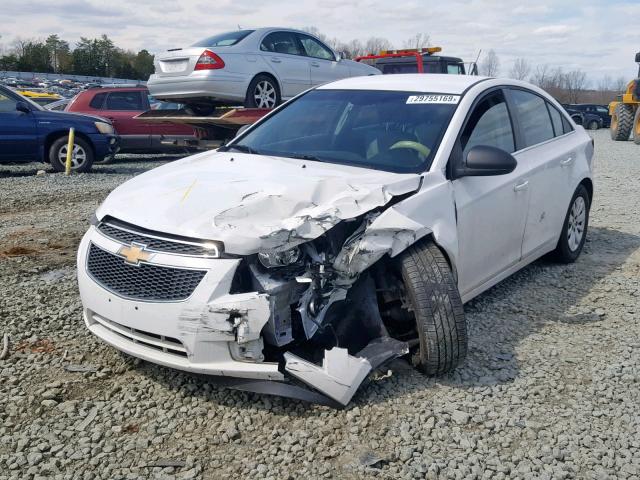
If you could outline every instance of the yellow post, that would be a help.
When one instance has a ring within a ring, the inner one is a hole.
[[[72,126],[69,131],[69,137],[68,141],[66,158],[65,169],[65,174],[70,176],[72,164],[72,158],[74,146],[75,130]]]

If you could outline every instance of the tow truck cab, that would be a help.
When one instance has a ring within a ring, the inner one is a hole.
[[[377,68],[384,74],[426,73],[449,74],[467,74],[463,60],[457,57],[441,56],[433,54],[441,51],[441,47],[428,47],[430,48],[414,49],[392,50],[382,51],[376,55],[375,54],[358,57],[354,60],[365,62]],[[470,74],[477,74],[475,65],[472,65]]]

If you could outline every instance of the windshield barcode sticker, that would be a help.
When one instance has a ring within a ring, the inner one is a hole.
[[[432,94],[430,95],[417,95],[409,96],[405,104],[458,104],[460,97],[459,95],[450,95]]]

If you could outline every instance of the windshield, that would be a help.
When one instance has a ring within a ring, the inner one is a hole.
[[[253,30],[239,30],[237,31],[229,32],[209,37],[193,44],[192,47],[212,47],[231,46],[236,44],[255,31]]]
[[[313,90],[293,101],[225,148],[241,150],[245,152],[351,165],[402,173],[419,173],[428,170],[446,128],[456,107],[459,96],[406,92],[339,90]]]

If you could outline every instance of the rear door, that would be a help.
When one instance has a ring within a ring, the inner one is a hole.
[[[143,122],[134,118],[134,117],[149,109],[146,95],[140,90],[127,90],[123,89],[109,92],[103,105],[101,115],[111,120],[117,133],[121,138],[121,145],[123,150],[128,149],[149,149],[151,146],[151,139],[153,124]]]
[[[573,130],[569,123],[555,107],[540,95],[525,89],[509,88],[508,93],[508,100],[517,123],[519,150],[515,155],[517,161],[528,167],[530,172],[528,178],[530,193],[529,208],[522,245],[522,255],[526,257],[555,246],[562,227],[572,192],[573,179],[578,151],[574,141]]]
[[[16,110],[17,98],[10,94],[0,90],[0,159],[6,160],[25,161],[32,161],[37,157],[38,145],[37,126],[34,112],[24,113]]]
[[[260,44],[261,55],[263,59],[273,70],[278,78],[281,90],[281,96],[284,98],[290,98],[311,87],[310,70],[310,66],[295,33],[287,31],[277,31],[269,33],[265,37]]]
[[[304,34],[297,34],[299,40],[306,55],[309,59],[311,82],[312,86],[323,84],[350,76],[349,67],[343,62],[336,61],[335,53],[331,49],[315,38]]]

